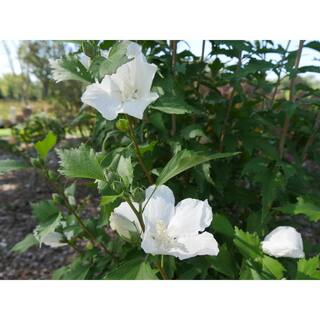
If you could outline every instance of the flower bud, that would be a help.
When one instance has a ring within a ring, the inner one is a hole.
[[[288,226],[279,226],[267,235],[262,243],[262,248],[263,252],[267,254],[275,257],[304,258],[303,241],[300,233],[296,231],[296,229],[292,227]]]
[[[128,130],[128,120],[126,119],[118,119],[116,123],[116,128],[121,131],[123,132],[127,132]]]

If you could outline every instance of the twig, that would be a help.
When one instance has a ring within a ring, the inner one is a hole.
[[[314,140],[318,130],[319,130],[320,126],[320,110],[318,110],[317,116],[313,127],[313,131],[309,137],[305,146],[303,150],[302,157],[302,161],[304,161],[306,159],[308,152],[309,147],[313,144]]]
[[[292,40],[289,40],[285,49],[285,52],[281,61],[280,62],[280,72],[279,72],[275,88],[273,94],[270,104],[270,106],[272,106],[274,102],[277,92],[281,82],[281,70],[283,66],[284,62],[286,58],[286,54],[290,45],[291,41]]]
[[[294,73],[291,79],[289,89],[289,101],[291,102],[295,102],[295,83],[297,76],[297,70],[299,66],[300,61],[304,42],[304,40],[300,40],[294,67]],[[279,144],[279,155],[281,160],[283,157],[287,134],[289,128],[290,122],[290,117],[288,112],[287,111],[285,118]]]
[[[172,58],[171,65],[173,77],[175,77],[176,71],[176,63],[177,45],[177,40],[172,40],[170,41],[172,53]],[[174,114],[172,114],[171,119],[171,136],[174,136],[176,132],[176,115]]]
[[[229,100],[229,101],[226,114],[225,116],[223,125],[220,137],[219,153],[223,151],[223,147],[224,139],[228,122],[232,106],[235,93],[235,89],[234,86]],[[241,62],[242,52],[241,50],[240,52],[237,65],[237,70],[239,70],[241,66]]]
[[[147,178],[150,185],[153,185],[154,183],[153,179],[150,173],[146,167],[145,165],[136,139],[135,136],[133,129],[132,122],[130,116],[128,116],[126,115],[128,121],[129,133],[131,139],[135,147],[136,153],[137,158],[139,163]]]

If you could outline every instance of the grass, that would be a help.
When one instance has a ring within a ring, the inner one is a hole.
[[[9,128],[3,128],[5,129],[0,129],[0,138],[2,137],[6,137],[11,136],[11,129]]]

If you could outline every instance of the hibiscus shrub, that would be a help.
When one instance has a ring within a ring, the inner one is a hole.
[[[90,119],[90,136],[75,148],[56,147],[57,135],[51,131],[41,140],[33,144],[38,156],[30,158],[24,154],[25,161],[5,160],[1,162],[1,172],[22,169],[32,165],[46,176],[54,191],[51,199],[32,204],[33,214],[39,223],[33,233],[14,246],[13,251],[23,252],[34,245],[69,246],[76,251],[72,263],[55,271],[52,277],[57,279],[320,279],[319,236],[315,228],[313,237],[302,239],[303,231],[300,222],[309,220],[311,226],[320,219],[319,160],[320,140],[316,133],[320,126],[319,91],[298,76],[301,72],[320,71],[314,66],[299,66],[302,51],[307,47],[320,52],[320,43],[300,41],[299,49],[292,51],[268,41],[212,41],[203,44],[212,48],[208,57],[198,57],[188,50],[177,52],[177,41],[82,41],[77,52],[51,62],[55,81],[77,81],[83,83],[82,107],[75,119]],[[99,193],[99,205],[93,217],[82,214],[87,201],[79,201],[76,195],[77,187],[84,182]],[[48,167],[46,159],[50,151],[56,152],[60,161],[57,171]],[[268,72],[276,73],[276,83],[265,79]],[[266,53],[281,56],[277,61],[266,58]]]

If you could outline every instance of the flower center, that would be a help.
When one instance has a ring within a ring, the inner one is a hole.
[[[124,87],[121,93],[122,97],[122,102],[124,102],[134,100],[138,98],[138,92],[137,88],[136,88],[129,82],[127,83],[125,83]]]
[[[158,220],[156,224],[155,233],[153,237],[158,247],[166,250],[172,247],[175,241],[175,240],[173,237],[169,236],[166,225],[165,224],[162,220]]]

